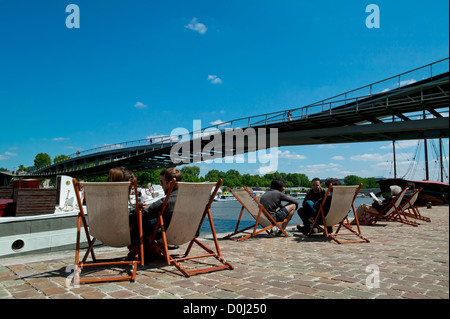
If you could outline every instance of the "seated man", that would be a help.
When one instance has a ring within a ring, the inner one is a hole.
[[[153,234],[158,221],[158,213],[166,198],[162,198],[155,202],[154,202],[143,208],[142,213],[142,224],[144,240],[144,248],[147,249],[149,244],[148,241]],[[177,181],[181,181],[182,177],[180,171],[175,168],[169,168],[164,170],[160,174],[160,183],[166,195],[170,187],[170,183],[174,177]],[[138,249],[139,237],[137,218],[136,212],[134,210],[130,215],[130,234],[133,245],[129,247],[131,256]],[[163,215],[164,228],[167,229],[171,220],[176,199],[177,191],[177,187],[174,187],[171,194],[164,212]],[[143,255],[152,255],[152,252],[148,251]],[[160,239],[161,234],[158,232],[156,240]]]
[[[296,210],[298,206],[298,202],[293,198],[283,193],[285,189],[285,184],[284,180],[280,179],[274,179],[271,183],[271,188],[261,197],[260,202],[261,204],[273,218],[277,223],[286,219],[286,221],[280,226],[284,230],[288,224]],[[284,206],[280,203],[283,201],[288,202],[288,204]],[[281,231],[277,235],[282,235]]]
[[[308,191],[302,203],[302,207],[298,209],[298,213],[303,222],[303,226],[297,225],[297,229],[303,233],[307,235],[311,227],[310,217],[314,216],[315,218],[317,210],[314,208],[314,204],[324,198],[326,191],[322,187],[320,178],[313,178],[311,182],[311,190]]]
[[[320,192],[317,194],[323,194],[323,196],[316,195],[314,198],[317,198],[314,203],[310,200],[305,204],[306,198],[305,196],[304,202],[304,206],[305,210],[303,212],[299,212],[299,214],[302,219],[304,223],[304,227],[297,225],[297,229],[305,235],[307,235],[312,227],[312,223],[310,220],[314,221],[325,196],[326,192],[325,190],[320,188]],[[324,202],[323,208],[324,216],[327,215],[331,204],[332,192],[330,192],[325,203]],[[336,186],[341,185],[340,181],[335,178],[329,178],[325,180],[325,186],[327,189],[331,185]],[[317,221],[318,224],[322,224],[323,222],[320,216]],[[332,231],[332,226],[328,226],[327,230],[330,234]]]

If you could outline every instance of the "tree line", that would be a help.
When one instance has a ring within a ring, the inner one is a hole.
[[[272,180],[276,178],[282,178],[286,183],[286,187],[305,187],[309,188],[311,185],[311,179],[303,173],[289,173],[279,172],[269,173],[262,176],[258,175],[242,174],[237,170],[231,169],[225,172],[214,169],[205,174],[205,176],[200,176],[200,168],[196,166],[185,166],[180,169],[182,176],[184,182],[215,182],[222,178],[224,187],[237,188],[245,186],[253,188],[269,188]],[[164,169],[159,169],[133,173],[136,177],[138,184],[144,186],[148,185],[149,183],[158,185],[160,181],[159,173]],[[365,178],[354,175],[350,175],[343,178],[344,185],[357,185],[363,182],[363,188],[378,188],[379,186],[376,182],[376,177]],[[94,181],[107,181],[107,176],[92,178],[87,178],[87,180]]]
[[[184,182],[195,182],[218,181],[221,177],[224,187],[237,188],[245,186],[255,188],[266,188],[270,187],[271,181],[276,178],[280,178],[285,181],[287,187],[310,187],[311,179],[303,173],[294,173],[274,172],[263,175],[241,174],[238,170],[231,169],[225,172],[213,169],[206,173],[204,177],[200,175],[200,168],[196,166],[183,166],[181,170]],[[159,174],[163,169],[135,172],[138,184],[142,185],[153,184],[159,184]],[[375,177],[364,178],[354,175],[348,175],[343,179],[344,185],[357,185],[363,182],[363,188],[375,188],[379,187]],[[34,167],[40,167],[50,165],[52,162],[51,157],[46,153],[38,153],[34,160]],[[95,181],[106,181],[108,176],[94,177],[88,177],[84,180]],[[53,158],[53,163],[68,159],[70,158],[65,155],[60,155]],[[30,168],[20,165],[19,170],[27,171]]]

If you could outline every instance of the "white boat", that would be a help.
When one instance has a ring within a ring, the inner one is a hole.
[[[139,202],[144,204],[143,205],[145,206],[161,198],[165,198],[165,194],[163,188],[159,185],[153,185],[149,184],[148,183],[147,188],[141,189],[143,188],[138,188],[138,192],[139,192],[138,196]],[[135,198],[134,190],[133,190],[130,195],[130,202],[131,206],[134,206],[136,201]]]
[[[232,195],[219,195],[221,196],[216,196],[214,199],[214,201],[220,202],[229,201],[236,201],[237,199]]]
[[[79,210],[73,189],[72,178],[65,176],[58,176],[58,182],[59,204],[56,205],[53,213],[49,214],[41,214],[25,216],[0,217],[0,258],[8,256],[31,254],[69,249],[74,249],[76,240],[77,222]],[[146,205],[165,196],[163,190],[158,186],[150,190],[144,189],[141,191],[146,195],[144,200]],[[81,232],[81,241],[83,246],[87,247],[86,238],[84,232]],[[88,213],[84,206],[84,212]]]
[[[224,192],[220,189],[219,190],[214,198],[214,201],[220,202],[229,201],[236,201],[237,199],[230,193],[228,191]]]

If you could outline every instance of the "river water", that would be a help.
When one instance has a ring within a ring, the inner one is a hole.
[[[237,201],[227,201],[225,202],[213,202],[211,209],[212,218],[213,220],[216,233],[230,233],[234,231],[242,205]],[[244,210],[244,211],[239,228],[240,229],[253,225],[255,221],[249,213]],[[372,204],[373,200],[371,197],[367,198],[358,197],[355,201],[355,208],[357,209],[360,204]],[[209,223],[206,219],[201,228],[201,235],[211,234]],[[296,212],[288,225],[290,226],[303,223]],[[353,217],[353,213],[352,209],[348,217]],[[303,199],[299,199],[299,204],[301,207]]]

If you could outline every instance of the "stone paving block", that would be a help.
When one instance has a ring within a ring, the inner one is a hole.
[[[421,293],[425,293],[426,291],[426,289],[424,289],[416,287],[404,285],[395,285],[390,288],[394,290],[406,291],[404,292]]]
[[[368,290],[350,289],[345,289],[342,293],[346,295],[348,295],[352,297],[368,299],[376,297],[377,295],[376,291]]]
[[[347,276],[338,276],[330,278],[333,280],[344,282],[348,282],[353,283],[360,282],[360,280],[356,278]]]
[[[202,299],[200,300],[207,299],[215,299],[205,294],[198,293],[194,293],[192,294],[185,295],[184,294],[183,299]]]
[[[324,284],[320,283],[312,287],[317,290],[330,291],[337,292],[341,292],[347,289],[343,288],[345,287],[341,287],[337,285]]]
[[[41,293],[31,288],[30,289],[15,291],[11,291],[11,293],[14,298],[21,299],[32,299],[42,297],[44,297],[45,296]]]
[[[218,291],[205,294],[213,298],[222,299],[235,299],[241,296],[240,294],[232,292],[219,290],[221,291]]]
[[[271,238],[263,236],[238,243],[228,240],[220,240],[222,255],[226,260],[235,265],[235,269],[195,275],[186,279],[174,266],[168,266],[162,261],[151,262],[138,269],[136,283],[126,282],[80,284],[80,288],[66,288],[66,280],[69,273],[65,272],[66,266],[73,264],[73,253],[56,252],[46,255],[10,258],[0,260],[0,298],[91,299],[142,299],[196,299],[200,298],[227,299],[307,299],[311,298],[392,299],[449,299],[449,248],[448,237],[449,212],[447,207],[434,209],[431,213],[433,222],[414,227],[405,227],[392,222],[381,223],[377,226],[363,226],[363,232],[371,240],[371,244],[336,244],[318,235],[308,239],[294,229],[294,238]],[[369,274],[365,268],[371,264],[380,267],[380,288],[367,289],[366,280]],[[108,247],[99,247],[97,255],[116,256]],[[111,269],[98,269],[98,273],[111,274]]]
[[[449,299],[449,294],[447,289],[447,292],[432,291],[428,291],[426,294],[427,297],[431,297],[433,299]]]
[[[410,299],[434,299],[430,296],[424,295],[423,294],[419,294],[407,291],[402,296],[403,298]]]
[[[286,298],[291,299],[321,299],[320,297],[316,296],[315,296],[308,294],[295,293]]]
[[[176,296],[183,297],[181,296],[192,294],[193,292],[192,290],[181,287],[174,286],[163,290],[166,292],[172,294]]]
[[[125,289],[120,289],[122,290],[119,290],[108,293],[108,295],[116,299],[128,299],[137,295],[136,293],[130,291]]]
[[[107,297],[108,295],[99,291],[87,291],[89,292],[84,292],[79,294],[80,297],[84,299],[102,299]]]
[[[3,299],[12,298],[12,296],[10,292],[8,290],[4,289],[0,289],[0,299]]]
[[[263,292],[250,289],[244,289],[239,292],[246,298],[257,299],[262,299],[267,298],[267,294]]]
[[[51,299],[82,299],[82,297],[78,295],[73,294],[68,292],[65,292],[67,293],[52,296]]]
[[[298,285],[294,285],[291,289],[292,292],[300,293],[310,295],[314,295],[317,291],[318,290],[310,287]]]
[[[45,288],[40,291],[47,296],[50,296],[62,294],[66,293],[66,289],[63,287],[53,287],[49,288]]]
[[[191,288],[189,288],[193,291],[201,293],[208,293],[216,291],[220,290],[219,289],[211,286],[198,284],[198,285],[195,286]]]
[[[280,297],[286,297],[292,294],[292,292],[288,290],[278,288],[274,287],[267,288],[269,289],[264,290],[264,292]]]

